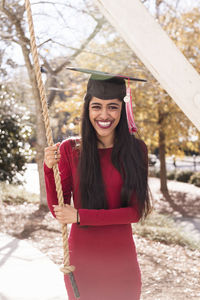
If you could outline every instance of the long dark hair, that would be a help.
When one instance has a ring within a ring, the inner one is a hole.
[[[145,145],[141,140],[137,139],[134,135],[130,135],[126,118],[125,103],[120,99],[122,102],[122,108],[120,121],[115,130],[114,148],[113,147],[111,160],[116,169],[120,172],[123,180],[123,186],[121,192],[121,207],[125,207],[131,205],[130,200],[134,191],[137,197],[139,210],[141,217],[145,217],[148,213],[150,209],[150,204],[148,192],[147,176],[148,170],[147,150]],[[89,104],[92,96],[88,94],[85,97],[82,118],[80,156],[79,162],[80,190],[81,208],[94,209],[107,209],[107,204],[101,171],[100,162],[97,145],[98,145],[98,141],[95,130],[92,125],[89,119]]]

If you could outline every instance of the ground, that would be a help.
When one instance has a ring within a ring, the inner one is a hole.
[[[198,250],[194,251],[178,245],[168,245],[164,243],[154,241],[134,234],[143,281],[142,295],[141,300],[195,300],[200,299],[200,254]],[[38,210],[38,204],[31,203],[13,204],[12,199],[7,199],[0,211],[1,218],[0,229],[1,231],[21,239],[25,239],[45,253],[57,264],[61,264],[63,255],[61,234],[60,226],[47,210]],[[167,202],[159,191],[158,180],[151,179],[150,184],[151,189],[154,200],[154,209],[159,212],[169,213],[176,217],[191,217],[200,218],[199,204],[200,196],[200,189],[188,184],[170,182],[169,186],[170,188],[171,202]]]

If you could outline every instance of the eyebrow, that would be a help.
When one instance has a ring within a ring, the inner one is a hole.
[[[101,107],[102,104],[97,102],[93,102],[93,103],[90,104],[93,105],[100,105]],[[112,103],[112,102],[106,105],[113,105],[120,106],[120,104],[116,103]]]

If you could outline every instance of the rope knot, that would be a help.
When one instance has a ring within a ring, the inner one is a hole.
[[[72,266],[63,266],[65,265],[61,266],[60,270],[65,274],[70,274],[68,273],[74,272],[75,268],[75,267],[71,265]]]

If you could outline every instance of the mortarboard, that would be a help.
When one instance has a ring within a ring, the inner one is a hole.
[[[134,120],[132,108],[132,101],[131,90],[129,86],[129,80],[133,81],[146,82],[145,79],[136,78],[123,75],[116,74],[81,68],[67,67],[67,69],[80,72],[89,74],[91,75],[88,82],[87,87],[87,93],[97,98],[106,100],[119,98],[124,100],[126,104],[126,112],[128,125],[130,133],[138,131],[137,130]],[[126,88],[125,80],[128,80],[128,87]]]
[[[129,80],[134,81],[139,81],[144,82],[148,81],[145,79],[141,79],[133,77],[117,74],[115,74],[104,72],[93,70],[83,68],[67,67],[67,69],[74,71],[82,72],[83,73],[87,73],[91,75],[91,77],[90,78],[94,80],[105,80],[113,78],[120,78]]]

